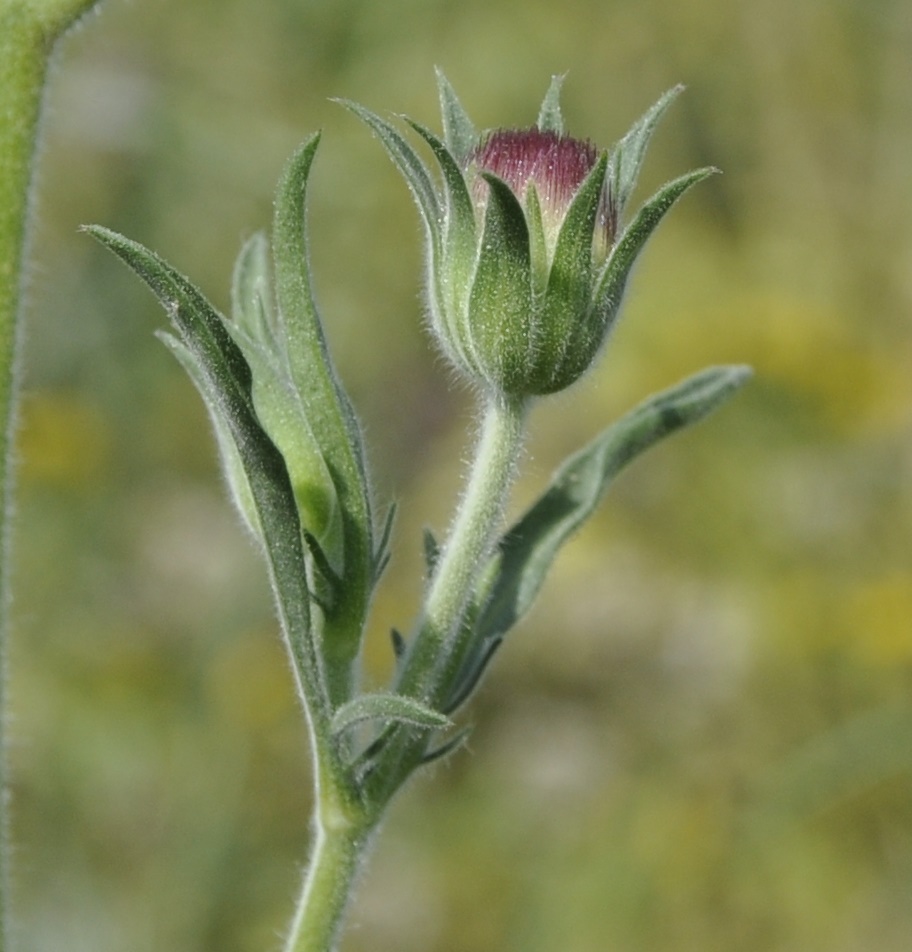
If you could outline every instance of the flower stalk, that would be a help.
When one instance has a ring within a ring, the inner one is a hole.
[[[446,688],[447,676],[461,655],[465,634],[462,622],[480,573],[487,563],[500,532],[506,504],[522,445],[526,405],[523,400],[491,399],[485,409],[471,472],[448,539],[436,563],[430,582],[420,626],[402,666],[396,689],[403,693],[423,697],[431,704],[440,705],[444,700],[439,696]]]

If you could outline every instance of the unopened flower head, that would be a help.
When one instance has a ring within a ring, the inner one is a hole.
[[[406,120],[432,149],[441,176],[438,183],[419,155],[389,122],[359,106],[350,107],[375,130],[411,187],[426,227],[428,307],[432,329],[449,359],[462,372],[494,394],[518,399],[557,392],[571,385],[591,366],[617,317],[629,273],[643,245],[665,213],[686,189],[715,170],[699,169],[664,185],[627,224],[622,219],[655,125],[680,88],[667,92],[611,150],[600,150],[589,141],[566,136],[559,103],[561,77],[555,77],[545,97],[535,127],[477,133],[447,80],[438,72],[444,131],[443,140],[413,120]]]
[[[522,201],[529,187],[535,187],[541,212],[545,236],[551,253],[568,208],[577,191],[598,161],[598,151],[590,141],[571,138],[555,131],[532,127],[524,130],[500,129],[484,135],[469,159],[468,170],[472,178],[472,193],[477,207],[483,211],[487,196],[487,186],[479,173],[485,171],[501,178]],[[613,241],[615,223],[609,214],[610,202],[606,182],[597,213],[593,251],[594,259],[603,261]]]

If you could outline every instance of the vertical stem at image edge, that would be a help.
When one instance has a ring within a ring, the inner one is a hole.
[[[8,948],[9,885],[8,786],[5,736],[8,638],[11,516],[13,508],[12,447],[16,421],[18,386],[17,361],[23,305],[24,273],[28,250],[28,224],[36,149],[48,65],[56,41],[75,20],[93,6],[97,0],[0,0],[0,952]]]

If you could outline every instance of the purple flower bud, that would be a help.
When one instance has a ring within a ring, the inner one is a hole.
[[[477,173],[472,176],[472,194],[477,206],[483,210],[487,197],[487,186],[479,172],[489,172],[503,180],[523,203],[529,186],[536,188],[546,240],[551,253],[567,211],[580,186],[598,162],[598,150],[590,141],[571,138],[553,131],[532,127],[524,130],[501,129],[490,132],[479,142],[468,161],[468,171]],[[613,243],[615,224],[609,212],[611,206],[606,185],[599,206],[594,234],[596,260],[603,260]]]
[[[715,171],[708,168],[688,173],[660,188],[628,222],[624,214],[655,125],[681,88],[670,89],[608,152],[597,149],[591,142],[566,137],[559,102],[561,77],[554,78],[542,104],[536,126],[524,129],[499,129],[479,135],[445,78],[438,72],[444,139],[412,120],[405,120],[432,150],[441,176],[437,182],[421,158],[392,125],[363,107],[348,105],[375,130],[412,189],[426,228],[427,293],[430,324],[448,358],[462,372],[492,392],[520,399],[555,393],[573,384],[592,364],[616,320],[631,269],[648,238],[670,207],[689,187]]]

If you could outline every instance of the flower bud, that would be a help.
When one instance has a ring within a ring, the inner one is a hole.
[[[597,165],[598,152],[592,143],[567,137],[557,132],[533,127],[526,130],[496,130],[483,137],[471,155],[468,168],[469,174],[475,173],[471,191],[482,216],[487,194],[480,173],[487,172],[501,178],[517,196],[524,196],[530,186],[536,190],[547,248],[552,258],[558,234],[571,201],[587,176]],[[608,216],[607,190],[603,190],[594,235],[594,257],[603,262],[613,239],[613,225]]]
[[[614,236],[607,214],[606,155],[599,156],[592,144],[569,138],[551,130],[498,130],[480,139],[465,168],[479,231],[471,290],[464,304],[465,313],[451,315],[445,323],[456,328],[455,347],[466,370],[497,390],[517,397],[559,391],[575,381],[591,362],[605,337],[605,317],[591,308],[593,269],[604,262]],[[452,260],[443,262],[445,271],[455,264]]]
[[[600,151],[589,142],[565,136],[559,103],[561,77],[555,77],[543,102],[536,127],[516,130],[502,129],[478,135],[443,74],[437,73],[445,136],[442,140],[418,123],[406,120],[432,149],[443,180],[438,185],[418,155],[391,124],[360,106],[347,104],[375,130],[412,189],[427,230],[428,304],[432,328],[449,360],[469,377],[498,394],[519,398],[555,393],[573,384],[590,367],[617,317],[626,282],[635,259],[661,218],[686,189],[715,170],[699,169],[663,186],[622,229],[621,220],[657,120],[680,90],[676,88],[665,94],[610,151]]]

